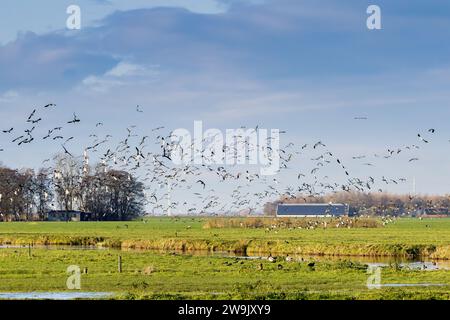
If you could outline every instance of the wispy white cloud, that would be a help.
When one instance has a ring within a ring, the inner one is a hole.
[[[159,66],[155,65],[146,66],[125,62],[121,62],[100,76],[91,75],[82,80],[81,85],[76,88],[78,90],[86,91],[85,90],[105,93],[118,87],[141,85],[152,83],[157,79],[159,72]]]
[[[0,95],[0,102],[9,102],[15,100],[19,97],[19,93],[13,90],[10,90],[5,92],[1,94]]]

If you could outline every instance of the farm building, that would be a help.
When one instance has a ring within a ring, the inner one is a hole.
[[[346,204],[278,204],[276,212],[277,217],[325,217],[340,216],[344,216],[348,215],[349,211],[349,206]]]
[[[91,217],[91,214],[89,213],[77,211],[50,211],[47,216],[47,221],[89,221]]]

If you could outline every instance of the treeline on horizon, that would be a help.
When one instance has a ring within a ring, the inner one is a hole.
[[[90,220],[101,221],[130,220],[145,214],[145,203],[144,184],[127,171],[110,169],[104,164],[89,165],[80,159],[61,154],[53,158],[54,162],[53,166],[36,170],[30,169],[12,169],[0,164],[0,221],[31,221],[36,220],[45,221],[49,212],[57,210],[86,212],[90,214]],[[329,194],[312,196],[299,194],[295,197],[282,197],[278,200],[264,204],[264,216],[275,216],[277,205],[281,203],[344,203],[349,205],[350,215],[389,216],[440,215],[450,215],[450,195],[402,195],[387,193],[367,193],[352,191],[344,191]]]
[[[278,204],[325,203],[343,203],[349,205],[349,215],[356,215],[383,216],[389,215],[394,216],[439,215],[450,215],[450,195],[405,195],[386,193],[367,193],[352,191],[344,191],[318,196],[311,196],[299,195],[296,197],[283,197],[276,201],[265,204],[264,209],[264,214],[270,216],[276,216],[276,208]]]
[[[87,212],[91,214],[90,219],[100,221],[123,220],[129,220],[143,214],[145,204],[144,185],[128,172],[124,171],[107,169],[105,165],[99,164],[92,168],[76,158],[63,155],[54,156],[55,164],[54,168],[42,168],[36,171],[32,169],[11,169],[0,165],[0,221],[19,221],[46,220],[49,212],[54,210]]]

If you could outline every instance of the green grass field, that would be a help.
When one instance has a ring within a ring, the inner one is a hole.
[[[100,245],[115,247],[167,250],[176,250],[245,251],[250,254],[284,254],[288,253],[346,255],[425,255],[435,258],[450,259],[450,219],[400,219],[395,222],[379,228],[325,229],[306,230],[302,229],[281,229],[277,230],[234,228],[204,229],[206,218],[151,218],[145,222],[60,222],[0,223],[0,244],[23,244]]]
[[[385,287],[369,290],[366,285],[368,276],[366,265],[354,262],[350,255],[383,255],[397,256],[425,254],[430,257],[448,258],[450,243],[450,219],[400,219],[382,228],[324,229],[284,229],[276,230],[237,228],[204,229],[205,218],[151,218],[147,222],[51,223],[0,223],[0,243],[13,245],[34,243],[30,257],[28,247],[0,248],[0,292],[66,291],[67,267],[73,264],[89,271],[81,276],[81,291],[115,292],[115,298],[134,299],[382,299],[450,299],[450,270],[424,271],[411,270],[392,265],[382,269],[381,284],[438,284],[442,286]],[[246,260],[237,258],[194,254],[195,250],[214,250],[245,251],[249,254],[278,255],[279,259],[275,262],[264,260]],[[341,256],[332,260],[309,258],[302,261],[285,261],[286,254],[332,254]],[[74,247],[53,247],[49,250],[39,247],[40,244],[69,245],[100,245],[113,247],[105,250],[79,250]],[[123,262],[123,272],[119,274],[117,263],[119,254]],[[144,250],[118,250],[117,247],[130,248],[139,248]],[[146,249],[159,249],[158,253]],[[186,250],[184,254],[178,253],[182,249]]]

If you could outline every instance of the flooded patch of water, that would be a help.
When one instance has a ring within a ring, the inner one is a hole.
[[[349,257],[325,256],[311,256],[305,255],[301,256],[293,255],[294,256],[289,256],[292,261],[311,261],[311,260],[328,262],[327,261],[335,262],[342,261],[348,261],[367,265],[370,267],[388,267],[393,265],[397,265],[401,268],[424,271],[445,270],[450,270],[450,261],[438,261],[426,259],[414,260],[404,258],[382,257],[359,257],[353,256]],[[235,256],[229,254],[224,257],[233,258],[254,260],[260,259],[265,260],[269,257],[253,256]]]
[[[388,267],[394,265],[407,269],[423,271],[450,270],[450,260],[434,260],[426,258],[411,259],[400,257],[384,257],[362,256],[329,256],[307,255],[289,255],[289,258],[297,262],[314,260],[327,262],[328,261],[334,262],[339,261],[348,261],[356,263],[365,264],[371,267]],[[172,254],[196,256],[209,256],[250,260],[268,259],[268,257],[235,253],[216,251],[199,250],[195,251],[170,251],[160,250],[138,249],[126,249],[90,246],[47,245],[34,245],[31,249],[60,250],[102,250],[123,251],[146,252],[158,254]],[[26,249],[29,245],[0,245],[0,249]],[[281,260],[287,257],[282,255]]]
[[[450,270],[450,262],[446,261],[440,262],[442,261],[409,261],[405,262],[394,262],[399,267],[405,269],[421,271],[427,271],[446,270]],[[393,263],[372,263],[368,262],[370,263],[365,263],[370,267],[388,267],[393,265]]]
[[[56,250],[104,250],[108,249],[108,248],[96,246],[87,246],[77,245],[73,246],[67,245],[32,245],[31,248],[34,249]],[[30,245],[0,245],[0,249],[28,249]]]
[[[390,284],[381,284],[378,286],[383,287],[428,287],[439,286],[437,287],[448,286],[445,284],[425,283],[415,283],[417,284],[412,283],[408,283],[400,284],[392,283]]]
[[[113,297],[114,293],[104,292],[8,292],[4,293],[0,293],[0,300],[64,300],[87,299],[101,299]]]

